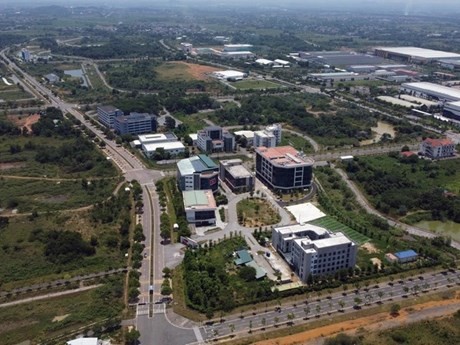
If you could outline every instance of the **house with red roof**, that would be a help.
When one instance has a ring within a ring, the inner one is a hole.
[[[455,143],[451,140],[447,138],[441,139],[426,138],[420,145],[420,150],[422,154],[428,157],[433,159],[437,159],[451,157],[455,155]]]

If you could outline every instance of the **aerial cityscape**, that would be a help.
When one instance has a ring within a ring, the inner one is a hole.
[[[460,26],[460,2],[425,0],[266,1],[219,3],[198,0],[136,1],[5,0],[0,3],[0,270],[0,345],[202,345],[206,344],[431,345],[460,344]]]

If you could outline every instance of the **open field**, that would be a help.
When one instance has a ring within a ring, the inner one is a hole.
[[[252,198],[248,199],[245,199],[239,202],[237,205],[238,220],[240,224],[246,227],[255,227],[271,225],[278,223],[281,219],[278,213],[272,206],[268,201],[262,199],[256,198]]]
[[[1,245],[0,252],[0,275],[2,279],[2,290],[7,291],[15,288],[53,280],[95,272],[99,272],[114,268],[122,268],[124,261],[124,254],[117,248],[107,246],[109,240],[117,239],[118,233],[118,226],[111,224],[101,224],[92,222],[90,210],[72,213],[60,213],[40,214],[37,218],[25,217],[15,217],[9,218],[9,224],[3,227],[0,232],[0,241]],[[65,263],[57,264],[49,260],[45,253],[45,244],[43,240],[48,231],[60,231],[65,230],[79,233],[85,241],[90,242],[93,236],[97,239],[96,251],[94,255],[79,258]]]
[[[284,131],[282,136],[282,140],[281,141],[280,146],[289,145],[293,146],[296,150],[302,151],[308,153],[314,152],[312,147],[308,140],[307,140],[302,137],[292,133],[285,131]]]
[[[257,89],[255,90],[271,89],[282,88],[283,86],[279,84],[270,81],[264,80],[257,80],[248,79],[240,81],[231,83],[231,85],[240,90],[244,90]]]
[[[0,207],[8,210],[17,209],[19,213],[35,211],[41,212],[70,209],[87,206],[104,200],[109,197],[115,188],[117,181],[109,179],[91,181],[90,184],[82,180],[61,181],[51,180],[41,180],[17,179],[5,177],[0,179],[0,188],[2,191],[0,198]]]
[[[89,324],[95,322],[116,318],[120,313],[122,308],[121,299],[122,284],[120,277],[110,283],[93,290],[73,294],[4,308],[0,308],[0,336],[2,345],[18,344],[23,341],[30,340],[34,343],[41,343],[45,340]]]
[[[205,80],[209,79],[209,73],[220,70],[219,68],[204,65],[194,64],[182,62],[167,62],[155,68],[155,70],[158,74],[158,79],[166,81],[179,80],[191,81],[194,80]]]
[[[359,245],[363,244],[371,240],[362,234],[339,222],[332,217],[327,216],[315,220],[310,222],[310,224],[316,225],[330,230],[334,232],[340,232],[344,233],[347,237]]]

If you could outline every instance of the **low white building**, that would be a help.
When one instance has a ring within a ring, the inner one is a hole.
[[[240,136],[245,138],[247,142],[247,146],[253,146],[254,140],[254,135],[255,137],[254,131],[246,130],[239,130],[241,131],[236,131],[233,133],[237,136]]]
[[[288,67],[290,66],[290,62],[285,60],[277,59],[275,59],[274,62],[275,65],[284,67]]]
[[[446,138],[444,139],[437,139],[427,138],[421,143],[420,148],[420,152],[424,155],[428,157],[433,159],[437,159],[451,157],[455,155],[455,143],[451,140]]]
[[[190,54],[192,52],[193,48],[193,44],[189,43],[186,43],[184,42],[180,44],[182,51],[186,54]]]
[[[274,134],[270,132],[263,130],[261,131],[255,131],[254,134],[254,146],[257,147],[261,147],[263,146],[268,148],[277,146],[276,145],[276,138]]]
[[[274,228],[272,232],[272,245],[294,269],[302,281],[307,282],[309,276],[323,276],[330,275],[340,270],[349,268],[355,266],[358,246],[342,233],[334,233],[324,228],[308,224],[297,225]]]
[[[178,139],[173,133],[157,133],[155,134],[138,135],[138,139],[135,144],[139,143],[141,148],[145,155],[149,158],[153,158],[158,149],[164,150],[164,153],[170,154],[172,157],[185,152],[185,146]]]
[[[259,59],[255,60],[255,63],[263,66],[270,66],[274,64],[275,63],[271,60],[260,58],[262,59]]]
[[[242,79],[246,77],[246,75],[245,73],[233,70],[225,70],[223,71],[217,71],[213,72],[213,75],[218,79],[222,79],[220,80],[226,79],[224,80],[231,79],[235,79],[237,80]]]

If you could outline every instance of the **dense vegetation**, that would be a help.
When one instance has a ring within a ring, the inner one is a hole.
[[[234,258],[233,255],[234,251],[245,248],[246,244],[243,238],[239,237],[233,237],[219,243],[207,245],[195,251],[190,250],[186,251],[183,263],[183,278],[185,282],[185,291],[187,303],[190,307],[202,312],[206,312],[208,316],[212,316],[212,313],[217,310],[223,310],[228,311],[239,305],[254,303],[266,300],[272,298],[271,288],[274,283],[266,279],[259,281],[254,280],[254,272],[250,272],[246,270],[240,273],[241,269],[235,266],[233,262]]]
[[[420,159],[415,155],[409,158],[401,157],[396,153],[385,157],[375,157],[357,158],[346,164],[346,170],[351,178],[361,185],[379,211],[396,216],[403,216],[412,211],[422,210],[430,212],[432,220],[441,220],[450,219],[460,224],[460,199],[457,195],[460,191],[458,183],[460,178],[459,169],[460,163],[456,160],[435,161]]]
[[[358,145],[359,139],[371,138],[371,127],[376,125],[377,120],[372,114],[359,108],[342,108],[333,112],[328,100],[325,96],[311,95],[269,96],[254,95],[241,99],[241,108],[231,107],[216,111],[215,115],[216,121],[222,125],[265,125],[280,122],[287,123],[312,136],[321,143],[328,146],[352,144]],[[321,112],[320,116],[315,115],[310,111]]]

